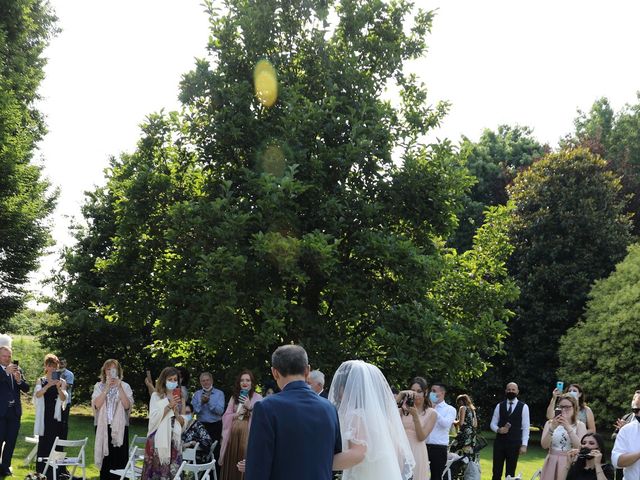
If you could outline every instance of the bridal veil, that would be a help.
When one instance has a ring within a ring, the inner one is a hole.
[[[341,428],[343,448],[348,448],[348,442],[367,446],[365,458],[362,463],[344,472],[342,480],[373,480],[377,479],[386,480],[397,479],[408,480],[412,476],[415,463],[408,440],[400,419],[396,402],[386,379],[380,370],[375,366],[359,360],[343,362],[334,375],[328,398],[337,407]]]

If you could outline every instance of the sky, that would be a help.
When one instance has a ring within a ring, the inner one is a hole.
[[[485,128],[495,129],[500,124],[531,126],[538,140],[556,147],[558,139],[570,132],[577,109],[588,110],[595,99],[606,95],[616,110],[626,103],[634,103],[640,86],[640,29],[636,28],[640,12],[640,2],[619,0],[608,2],[588,0],[417,0],[416,5],[437,10],[425,58],[412,62],[409,68],[419,74],[429,89],[429,102],[448,100],[452,106],[440,129],[433,132],[433,138],[448,138],[457,143],[462,134],[476,141]],[[56,244],[43,259],[40,270],[33,274],[30,287],[35,293],[46,292],[39,283],[55,265],[61,249],[72,244],[69,228],[72,219],[81,220],[80,209],[85,193],[104,183],[104,172],[110,157],[134,150],[140,135],[139,126],[151,112],[179,109],[177,97],[181,76],[193,68],[195,58],[205,57],[209,23],[200,0],[51,0],[62,30],[44,53],[48,59],[39,107],[46,116],[49,132],[41,143],[39,153],[46,177],[60,192],[57,208],[52,218],[52,233]]]

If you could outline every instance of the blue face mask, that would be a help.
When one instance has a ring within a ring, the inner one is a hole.
[[[176,381],[166,381],[165,385],[167,390],[173,390],[177,388],[178,384],[178,382]]]
[[[438,399],[438,397],[436,393],[434,392],[430,392],[429,394],[429,398],[432,403],[436,403]]]
[[[190,422],[192,418],[192,414],[186,414],[182,416],[184,417],[183,418],[186,423]]]

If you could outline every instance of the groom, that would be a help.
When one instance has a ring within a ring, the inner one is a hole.
[[[276,349],[272,356],[272,374],[282,392],[255,403],[252,418],[246,460],[245,480],[289,480],[294,479],[317,480],[331,480],[334,454],[341,452],[341,438],[337,412],[332,404],[312,391],[305,381],[309,371],[307,352],[301,347],[296,345],[285,345]]]

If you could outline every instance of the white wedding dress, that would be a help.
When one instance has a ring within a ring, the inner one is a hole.
[[[362,361],[348,361],[341,365],[334,376],[328,398],[337,408],[340,422],[343,450],[348,450],[350,442],[367,446],[365,458],[361,463],[343,472],[342,480],[408,480],[413,475],[414,461],[411,449],[399,416],[396,402],[384,375],[377,367]]]

